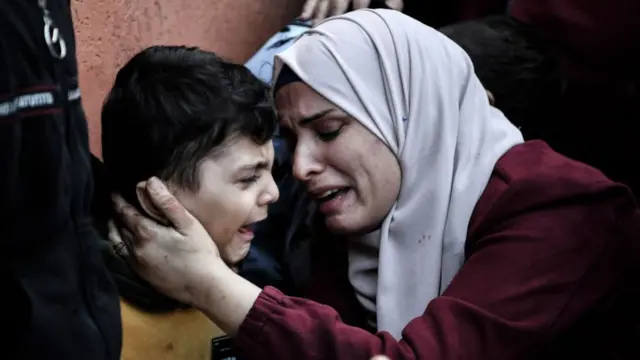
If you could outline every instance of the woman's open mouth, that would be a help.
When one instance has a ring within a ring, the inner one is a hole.
[[[352,193],[351,188],[349,187],[341,187],[343,188],[338,188],[327,191],[316,198],[318,205],[318,210],[326,215],[339,211],[343,206],[345,202],[349,197]]]

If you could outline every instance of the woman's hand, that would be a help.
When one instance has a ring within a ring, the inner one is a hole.
[[[212,264],[222,264],[217,247],[201,224],[172,196],[160,180],[152,178],[145,185],[149,200],[168,221],[167,227],[141,214],[132,206],[119,196],[114,196],[116,211],[124,227],[120,230],[111,222],[108,236],[114,244],[114,249],[121,249],[120,254],[128,258],[138,273],[160,291],[175,299],[191,305],[198,301],[202,281],[212,270]]]
[[[348,11],[349,5],[352,5],[353,10],[367,8],[371,5],[371,0],[306,0],[303,6],[302,12],[300,16],[300,20],[310,20],[314,25],[328,17],[343,14]],[[403,0],[386,0],[385,3],[391,9],[402,11],[403,6]]]
[[[234,337],[262,290],[235,273],[221,260],[217,247],[204,228],[178,201],[168,190],[160,180],[152,178],[144,184],[149,202],[154,205],[161,216],[166,219],[168,226],[162,225],[141,214],[132,206],[118,196],[114,197],[116,211],[124,227],[119,230],[111,223],[110,238],[114,243],[114,249],[129,261],[139,274],[160,291],[173,298],[200,309],[216,324],[230,336]]]

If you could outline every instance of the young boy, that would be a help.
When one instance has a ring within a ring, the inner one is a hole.
[[[114,85],[103,107],[102,120],[103,160],[112,188],[153,217],[158,217],[154,208],[142,197],[137,184],[155,175],[167,182],[183,205],[202,223],[216,243],[224,260],[231,266],[237,266],[247,253],[253,237],[251,225],[266,218],[268,205],[278,200],[278,191],[270,172],[273,161],[273,148],[271,140],[276,128],[276,117],[270,97],[270,90],[241,65],[224,62],[214,54],[194,48],[166,46],[155,46],[138,53],[119,71]]]
[[[114,85],[105,102],[102,113],[102,138],[104,167],[107,183],[103,190],[120,193],[129,202],[156,219],[163,220],[144,196],[138,184],[154,175],[164,180],[180,201],[206,228],[229,266],[236,268],[247,255],[253,238],[253,224],[266,218],[268,206],[280,196],[271,174],[274,157],[272,139],[277,122],[268,87],[243,66],[225,62],[212,53],[194,48],[171,46],[153,46],[136,55],[118,72]],[[181,358],[200,359],[210,358],[210,339],[219,334],[205,316],[194,310],[175,311],[185,306],[158,293],[129,269],[125,262],[112,252],[107,252],[108,263],[123,298],[123,357],[165,359]],[[171,351],[166,351],[167,344],[171,344]]]

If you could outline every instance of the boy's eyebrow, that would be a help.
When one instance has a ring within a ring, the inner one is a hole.
[[[269,168],[269,162],[265,160],[256,161],[258,162],[243,165],[236,169],[237,172],[256,170],[264,170]]]

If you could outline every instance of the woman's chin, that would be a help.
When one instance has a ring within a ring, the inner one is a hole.
[[[328,231],[336,235],[353,237],[354,236],[362,236],[377,230],[381,227],[382,221],[374,222],[370,222],[353,215],[352,216],[342,214],[325,217],[324,222]]]
[[[354,221],[349,221],[348,217],[342,216],[333,216],[325,218],[325,225],[328,231],[334,234],[342,236],[353,236],[357,235],[362,234],[365,229],[361,225]]]

